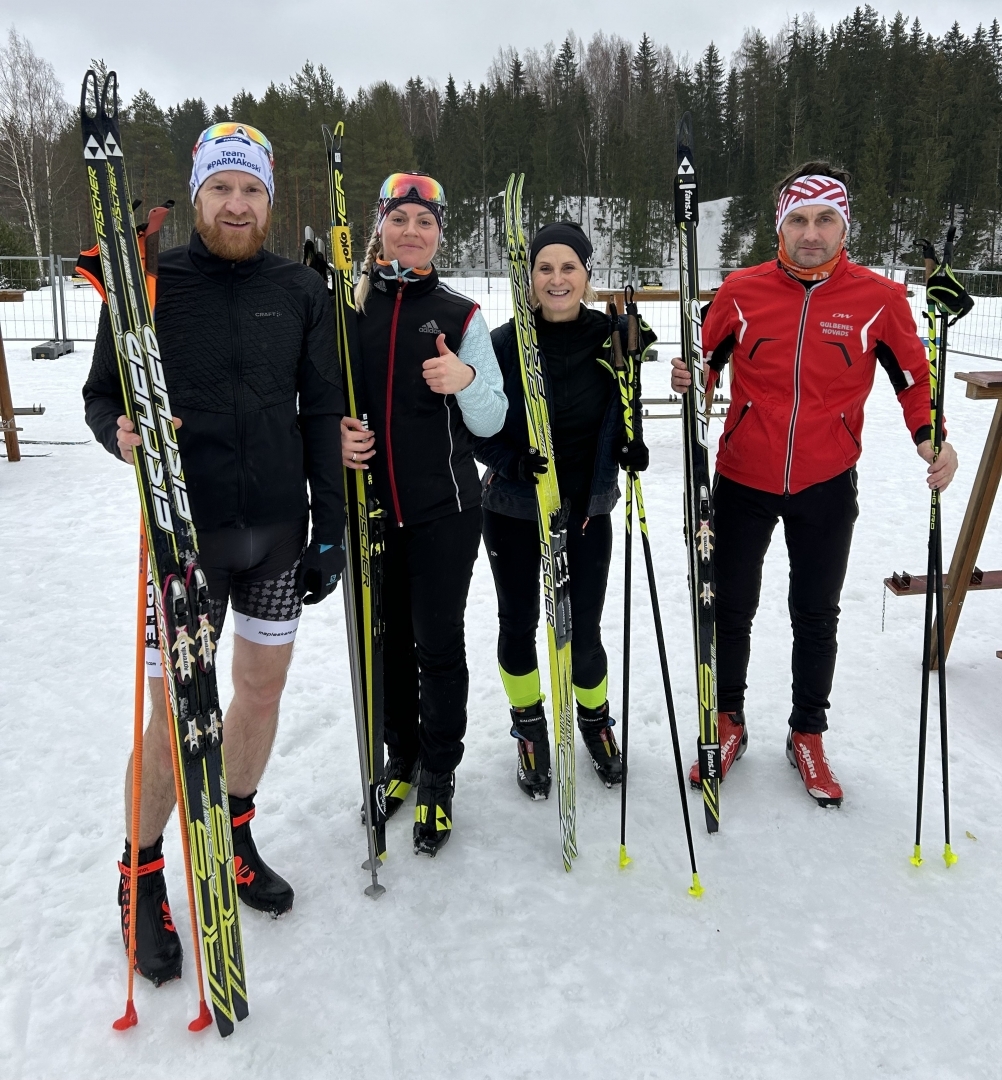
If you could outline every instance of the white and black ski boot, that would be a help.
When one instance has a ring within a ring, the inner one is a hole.
[[[622,759],[612,729],[616,721],[610,717],[608,701],[597,709],[589,709],[577,704],[577,723],[597,774],[608,788],[622,783]]]
[[[138,856],[138,880],[135,970],[157,986],[181,977],[183,952],[180,940],[173,923],[163,870],[162,835],[149,847],[140,849]],[[120,876],[118,895],[123,939],[127,955],[129,946],[130,892],[131,868],[131,844],[126,840],[123,858],[119,864]]]
[[[455,787],[455,774],[451,772],[435,773],[422,766],[419,773],[417,789],[417,801],[413,831],[414,852],[434,857],[450,838],[452,829],[453,798]]]
[[[517,740],[517,781],[519,788],[534,800],[547,800],[552,784],[551,757],[544,708],[541,700],[530,707],[510,709],[512,722],[511,735]]]
[[[250,830],[250,823],[256,812],[253,792],[249,797],[228,796],[231,815],[235,873],[239,898],[251,908],[268,913],[277,918],[292,908],[295,894],[292,886],[266,864],[259,854]]]

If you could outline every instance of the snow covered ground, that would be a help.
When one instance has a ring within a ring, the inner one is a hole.
[[[25,440],[89,440],[83,445],[25,445],[21,464],[0,463],[0,973],[0,1073],[11,1078],[209,1077],[664,1078],[695,1074],[731,1078],[982,1078],[999,1074],[1002,949],[995,914],[1002,903],[1002,746],[1000,720],[1002,597],[992,592],[969,597],[949,661],[954,843],[960,862],[944,869],[937,733],[931,731],[924,867],[911,867],[922,600],[887,597],[886,632],[881,632],[882,578],[893,570],[924,571],[928,503],[922,471],[882,372],[869,405],[860,475],[861,512],[843,602],[840,655],[827,746],[847,795],[842,810],[823,812],[811,802],[783,753],[789,702],[789,634],[782,536],[770,552],[754,638],[748,702],[750,750],[723,786],[721,832],[707,838],[697,793],[688,793],[705,896],[692,900],[670,742],[639,553],[636,567],[628,870],[618,869],[619,793],[600,786],[579,747],[579,857],[570,875],[561,866],[556,803],[529,804],[516,787],[506,705],[495,665],[496,606],[486,558],[477,563],[467,621],[472,688],[466,758],[458,771],[454,838],[434,862],[411,855],[408,812],[389,823],[383,899],[366,898],[360,792],[340,596],[305,612],[274,754],[261,787],[255,833],[265,855],[298,889],[295,909],[279,922],[243,909],[251,1015],[229,1040],[185,1030],[196,1003],[179,837],[173,820],[165,844],[174,914],[189,956],[183,981],[159,989],[137,982],[138,1027],[119,1035],[110,1024],[122,1011],[126,977],[115,899],[122,834],[122,774],[131,739],[131,686],[137,505],[132,473],[88,438],[79,393],[90,358],[82,351],[54,362],[30,362],[27,347],[9,347],[14,404],[42,403],[46,414],[22,419]],[[686,766],[694,743],[695,700],[681,525],[681,429],[675,420],[647,424],[653,464],[644,481]],[[963,471],[945,498],[945,549],[951,553],[993,409],[990,403],[968,401],[951,378],[946,408]],[[614,711],[621,688],[622,549],[617,545],[605,619]],[[979,565],[1002,568],[1001,514],[990,526]],[[666,363],[647,375],[647,392],[667,391]],[[222,641],[224,671],[231,640],[229,624]]]

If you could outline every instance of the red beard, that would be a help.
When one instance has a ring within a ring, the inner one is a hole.
[[[196,230],[211,253],[228,261],[239,262],[252,258],[263,246],[270,230],[271,214],[270,206],[263,228],[256,225],[252,218],[240,219],[251,221],[251,228],[236,234],[220,226],[217,222],[207,226],[203,219],[200,206],[196,206]]]

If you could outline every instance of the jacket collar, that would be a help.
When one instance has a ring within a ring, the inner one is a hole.
[[[383,277],[374,266],[369,273],[372,289],[391,298],[395,298],[402,286],[406,286],[404,296],[408,299],[430,293],[439,285],[439,279],[436,269],[432,266],[430,273],[418,280],[402,281],[398,279]]]
[[[225,279],[229,277],[240,281],[248,279],[259,270],[265,259],[266,251],[263,247],[249,259],[238,262],[234,262],[220,258],[209,251],[197,231],[193,229],[188,247],[188,254],[195,268],[205,276],[215,279]]]
[[[839,280],[846,274],[849,261],[847,251],[842,248],[837,264],[829,276],[822,280],[814,282],[804,282],[787,272],[778,258],[775,261],[775,265],[784,279],[790,282],[810,289]]]

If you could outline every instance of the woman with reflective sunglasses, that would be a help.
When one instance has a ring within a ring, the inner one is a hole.
[[[440,282],[432,261],[441,240],[445,194],[435,179],[419,173],[396,173],[387,178],[381,189],[376,222],[356,290],[361,351],[362,394],[369,427],[348,416],[342,422],[342,455],[346,468],[372,470],[375,492],[386,515],[383,591],[385,736],[389,755],[384,777],[387,818],[398,810],[417,781],[417,802],[413,835],[415,852],[434,856],[451,836],[456,768],[463,756],[469,677],[465,653],[464,617],[469,586],[481,536],[480,483],[473,455],[473,437],[494,435],[503,425],[507,402],[488,329],[477,304]]]

